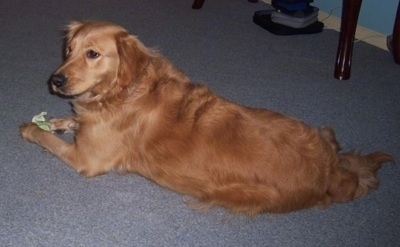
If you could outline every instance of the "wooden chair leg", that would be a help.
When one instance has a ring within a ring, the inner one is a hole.
[[[192,8],[195,9],[201,9],[203,5],[205,0],[194,0],[193,5],[192,3]]]
[[[400,64],[400,2],[399,2],[397,11],[395,21],[393,32],[392,46],[392,50],[395,62],[398,64]]]
[[[334,76],[337,79],[342,80],[346,80],[350,78],[351,68],[351,64],[353,45],[358,18],[362,0],[343,0],[340,35],[336,59],[336,63],[335,67]]]

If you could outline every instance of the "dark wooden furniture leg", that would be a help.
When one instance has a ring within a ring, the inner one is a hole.
[[[392,50],[395,62],[398,64],[400,64],[400,2],[399,2],[397,11],[395,21],[393,32],[392,46]]]
[[[192,3],[192,8],[194,9],[198,9],[202,8],[203,5],[205,0],[194,0],[193,5]]]
[[[358,18],[362,0],[343,0],[340,35],[336,59],[336,63],[335,67],[334,76],[337,79],[342,80],[346,80],[350,78],[351,64],[353,45]]]

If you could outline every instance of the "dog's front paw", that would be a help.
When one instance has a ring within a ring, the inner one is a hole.
[[[72,118],[62,119],[58,119],[54,118],[49,120],[50,125],[50,129],[53,133],[54,131],[59,132],[63,132],[67,133],[70,132],[74,132],[78,127],[78,125],[77,121]]]
[[[20,126],[20,134],[23,140],[27,141],[28,142],[35,142],[36,140],[37,134],[45,130],[40,129],[35,123],[26,123]]]

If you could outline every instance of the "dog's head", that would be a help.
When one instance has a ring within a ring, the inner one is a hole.
[[[119,26],[103,22],[73,22],[67,26],[67,33],[65,41],[65,61],[54,73],[50,79],[50,85],[53,91],[60,94],[68,96],[78,96],[87,93],[91,95],[99,95],[104,94],[118,87],[125,87],[131,84],[139,76],[141,72],[146,66],[152,54],[135,36],[129,34],[126,30]]]

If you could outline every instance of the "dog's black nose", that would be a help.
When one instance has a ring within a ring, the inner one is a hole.
[[[55,74],[51,76],[51,82],[54,86],[59,88],[60,87],[64,86],[66,84],[67,80],[67,78],[62,74]]]

